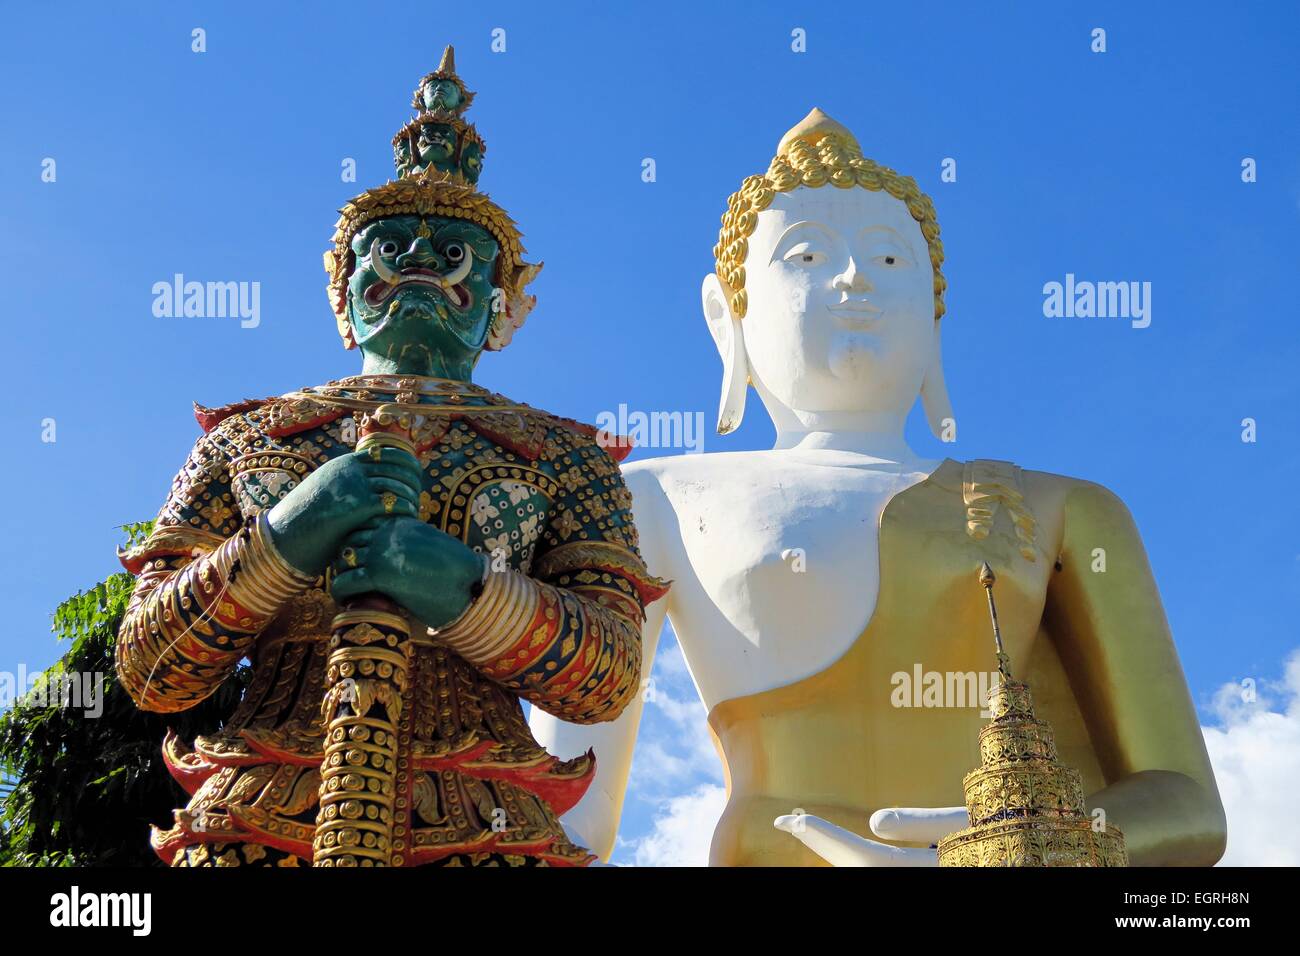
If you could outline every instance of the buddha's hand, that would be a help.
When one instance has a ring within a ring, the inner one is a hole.
[[[859,836],[818,817],[801,813],[785,815],[774,819],[774,827],[793,835],[833,866],[936,866],[938,861],[936,845],[942,837],[968,826],[968,816],[964,807],[943,808],[890,808],[876,811],[869,820],[874,835],[884,840],[929,844],[928,848],[897,847]]]
[[[484,579],[488,558],[474,551],[458,539],[416,518],[402,516],[377,520],[349,535],[339,556],[333,563],[332,597],[341,604],[351,597],[374,592],[384,594],[410,611],[431,628],[440,628],[456,619],[470,604],[473,586]]]
[[[280,553],[291,565],[306,574],[320,574],[339,552],[349,534],[375,519],[388,515],[414,518],[418,513],[420,467],[414,456],[399,449],[385,448],[377,459],[370,451],[351,452],[331,460],[311,473],[268,512],[268,518],[273,542]]]

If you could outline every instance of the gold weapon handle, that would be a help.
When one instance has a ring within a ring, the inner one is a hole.
[[[317,821],[313,845],[313,867],[402,866],[409,850],[411,719],[408,690],[411,652],[410,626],[399,605],[377,592],[350,599],[332,623],[321,712],[326,724]],[[411,415],[389,406],[382,406],[359,419],[357,450],[381,454],[386,446],[416,451],[410,433]]]

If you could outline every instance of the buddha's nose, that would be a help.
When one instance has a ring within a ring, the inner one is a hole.
[[[874,290],[865,274],[857,266],[854,258],[850,256],[846,269],[834,278],[833,285],[838,291],[863,293]]]
[[[445,264],[436,253],[428,239],[421,237],[417,237],[406,251],[397,257],[396,263],[399,270],[411,266],[417,266],[431,268],[435,271],[441,271]]]

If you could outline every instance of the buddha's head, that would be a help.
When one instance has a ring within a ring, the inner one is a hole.
[[[816,109],[782,139],[766,176],[751,176],[729,201],[715,253],[716,270],[705,277],[702,292],[704,314],[725,366],[718,430],[725,434],[740,425],[748,383],[752,382],[779,428],[820,413],[865,412],[906,415],[920,395],[932,428],[938,435],[951,412],[943,380],[939,337],[943,303],[942,248],[933,203],[912,180],[862,157],[857,141],[847,129]]]

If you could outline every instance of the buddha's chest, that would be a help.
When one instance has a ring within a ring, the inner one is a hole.
[[[701,502],[683,524],[684,544],[701,583],[736,626],[761,642],[762,635],[785,622],[804,620],[812,608],[820,608],[823,615],[858,622],[873,601],[878,575],[878,521],[882,509],[903,484],[894,476],[831,473],[778,478],[770,483],[756,483],[745,491],[728,497],[721,508]]]
[[[673,624],[707,704],[781,685],[816,672],[838,657],[861,632],[875,607],[879,584],[878,525],[881,512],[893,496],[924,476],[831,467],[782,468],[755,461],[750,468],[723,467],[715,474],[670,481],[666,487],[683,541],[680,565],[658,572],[678,580],[673,600]]]
[[[985,559],[1000,573],[999,600],[1006,605],[1005,631],[1013,650],[1021,650],[1038,630],[1047,572],[1042,554],[1026,559],[1012,513],[998,507],[985,527],[985,513],[993,503],[975,496],[968,503],[961,480],[945,484],[923,481],[924,475],[871,472],[863,469],[805,467],[795,470],[769,469],[745,482],[728,481],[728,493],[693,496],[689,487],[677,486],[672,495],[683,535],[684,555],[695,588],[682,587],[675,599],[674,626],[708,705],[789,684],[824,670],[843,657],[875,621],[886,616],[860,666],[883,675],[881,687],[899,670],[989,670],[992,654],[986,602],[976,574]]]

